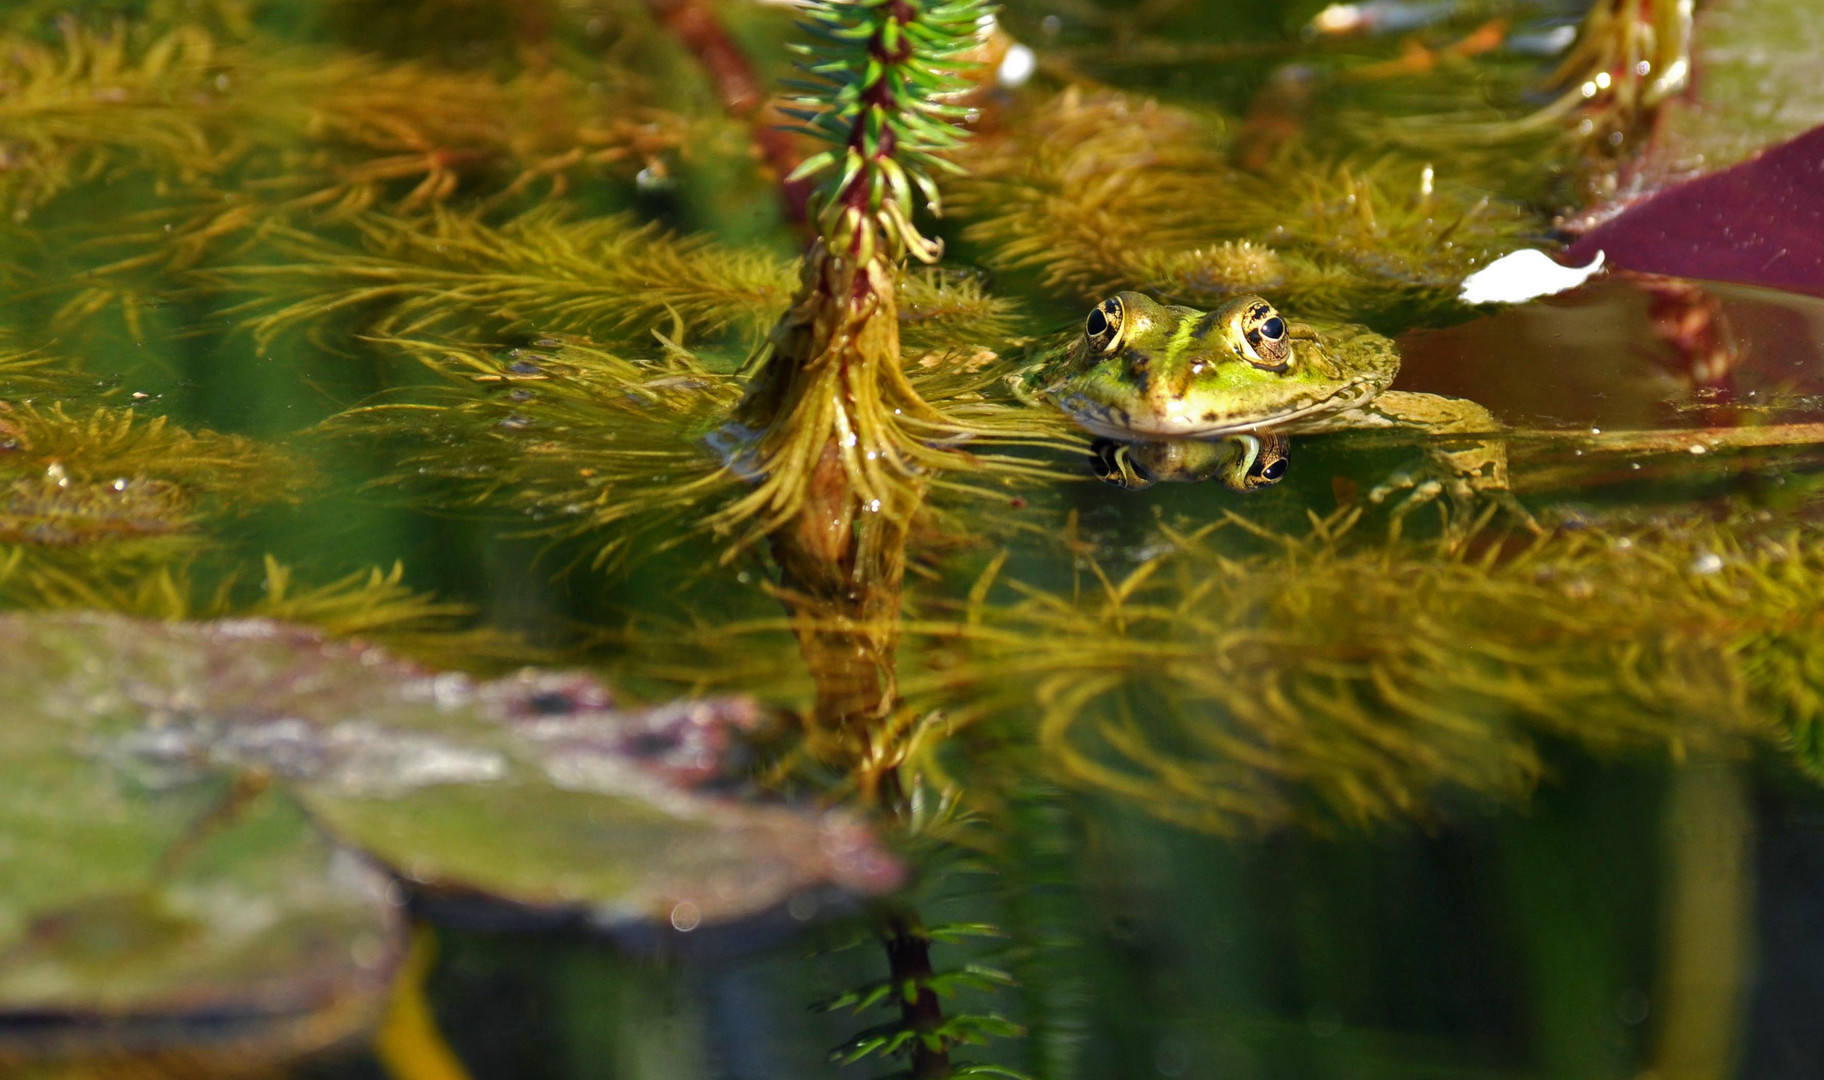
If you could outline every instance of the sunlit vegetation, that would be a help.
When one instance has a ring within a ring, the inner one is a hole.
[[[1046,284],[1090,302],[1119,288],[1141,288],[1181,302],[1207,304],[1236,293],[1267,292],[1298,312],[1357,316],[1406,298],[1433,304],[1448,301],[1456,283],[1475,266],[1512,248],[1543,224],[1519,208],[1420,161],[1391,155],[1328,161],[1292,147],[1256,171],[1239,166],[1220,127],[1189,111],[1126,95],[1070,89],[1022,114],[1020,123],[969,155],[970,174],[952,182],[952,203],[969,224],[966,234],[1003,266],[1036,268]]]
[[[258,296],[250,326],[262,342],[291,327],[316,325],[343,311],[364,317],[367,333],[396,334],[455,327],[589,335],[651,347],[650,330],[681,328],[695,338],[732,330],[754,345],[790,297],[798,276],[793,263],[770,252],[719,245],[697,237],[678,237],[625,215],[573,220],[554,208],[534,211],[496,226],[472,216],[438,213],[427,221],[370,215],[354,219],[361,243],[348,248],[304,229],[273,229],[263,233],[280,261],[220,271],[224,283]],[[1001,341],[1011,333],[1014,305],[984,293],[975,278],[914,273],[906,279],[902,334],[909,349],[935,349]]]
[[[385,201],[398,210],[418,209],[446,201],[472,179],[492,181],[495,194],[508,196],[541,184],[561,193],[570,177],[646,167],[683,140],[682,121],[660,109],[627,108],[632,85],[590,87],[564,70],[529,71],[505,81],[411,65],[383,65],[367,57],[292,50],[253,52],[248,44],[219,41],[199,25],[159,31],[121,23],[100,29],[69,21],[54,42],[15,37],[0,64],[10,90],[0,102],[13,160],[1,190],[10,216],[22,218],[77,184],[142,169],[201,197],[230,182],[241,190],[207,217],[207,227],[218,233],[249,222],[249,205],[350,214]]]
[[[1267,24],[1246,40],[1175,33],[1194,5],[1065,6],[1054,29],[1016,9],[1007,22],[1039,48],[1032,82],[997,88],[973,0],[810,4],[799,82],[782,82],[786,17],[704,4],[704,40],[680,43],[660,4],[333,0],[284,25],[273,2],[145,0],[59,19],[69,4],[32,0],[0,18],[0,610],[104,611],[172,624],[258,617],[384,646],[439,668],[495,673],[520,664],[595,663],[640,694],[754,696],[729,704],[729,791],[853,804],[931,875],[882,909],[869,940],[888,963],[823,1007],[885,1019],[836,1048],[839,1062],[905,1058],[915,1078],[1022,1075],[948,1054],[1023,1033],[1007,1001],[1068,1015],[1096,992],[1058,972],[1059,908],[1079,840],[1056,821],[1105,804],[1180,832],[1239,837],[1449,828],[1466,814],[1533,801],[1567,747],[1609,762],[1770,759],[1824,779],[1824,547],[1807,494],[1771,494],[1818,436],[1803,376],[1778,392],[1778,422],[1705,431],[1569,430],[1550,417],[1509,430],[1529,515],[1468,517],[1446,545],[1417,516],[1404,539],[1359,498],[1381,451],[1425,440],[1384,431],[1324,456],[1335,476],[1268,492],[1112,493],[1090,479],[1087,434],[1032,393],[1024,378],[1104,294],[1127,288],[1193,306],[1258,292],[1295,315],[1372,324],[1390,337],[1474,317],[1454,299],[1464,274],[1517,247],[1552,247],[1552,224],[1627,168],[1655,120],[1740,150],[1730,124],[1670,100],[1691,44],[1680,4],[1602,5],[1550,57],[1510,47],[1520,4],[1464,2],[1411,31],[1342,33]],[[976,894],[1011,911],[1014,942],[989,961],[994,925],[919,918],[954,866],[979,859],[1006,872]],[[547,836],[527,809],[525,835],[547,838],[535,900],[564,894],[599,830],[587,813]],[[729,105],[700,63],[719,48],[752,48],[772,104]],[[1638,414],[1753,407],[1642,374]],[[791,177],[753,136],[756,123],[807,156]],[[475,854],[482,872],[517,867],[519,836]],[[1032,1054],[1062,1077],[1074,1062],[1065,1038]],[[661,935],[703,914],[640,909]],[[1758,75],[1724,64],[1720,85],[1750,97]],[[668,850],[633,860],[660,879],[673,871]],[[1661,320],[1721,317],[1696,299]],[[1781,25],[1735,8],[1724,29]],[[696,822],[736,805],[718,788]],[[1767,114],[1766,132],[1810,126]],[[790,137],[754,117],[795,119]]]

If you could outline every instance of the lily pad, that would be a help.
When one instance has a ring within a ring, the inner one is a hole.
[[[1603,250],[1612,268],[1824,294],[1824,247],[1817,239],[1824,212],[1819,179],[1824,166],[1824,93],[1815,60],[1824,44],[1824,29],[1813,5],[1791,0],[1714,0],[1696,12],[1690,89],[1660,106],[1650,141],[1620,175],[1612,195],[1564,223],[1566,231],[1577,238],[1566,258],[1581,263]]]
[[[692,701],[644,709],[618,708],[609,690],[585,675],[531,671],[489,682],[423,668],[366,645],[331,641],[313,631],[264,620],[163,624],[98,614],[0,615],[0,768],[9,779],[0,797],[0,1045],[14,1017],[281,1017],[371,1009],[400,951],[402,886],[384,868],[422,887],[585,916],[603,926],[654,923],[682,932],[755,914],[801,891],[832,887],[871,895],[898,885],[902,870],[860,821],[727,795],[731,752],[758,712],[745,698]]]
[[[0,1065],[11,1058],[144,1050],[172,1043],[213,1047],[240,1057],[290,1054],[323,1046],[371,1022],[402,947],[402,911],[387,901],[388,875],[322,834],[294,800],[275,790],[221,776],[178,787],[150,789],[85,759],[81,747],[96,733],[36,722],[11,709],[0,732],[0,764],[9,780],[0,803],[0,1031]]]
[[[1579,238],[1566,255],[1573,260],[1586,260],[1603,251],[1614,266],[1644,272],[1751,284],[1824,294],[1824,134],[1824,127],[1819,127],[1738,165],[1671,187],[1603,222]]]

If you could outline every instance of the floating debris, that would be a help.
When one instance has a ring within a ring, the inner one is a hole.
[[[1567,291],[1583,284],[1601,271],[1604,261],[1604,251],[1597,250],[1589,264],[1581,267],[1563,265],[1536,249],[1523,249],[1503,256],[1465,278],[1460,286],[1459,299],[1468,304],[1501,303],[1513,304]]]

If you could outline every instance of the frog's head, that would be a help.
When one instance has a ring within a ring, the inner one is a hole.
[[[1114,438],[1208,438],[1271,428],[1341,412],[1372,399],[1392,382],[1399,360],[1389,341],[1356,326],[1321,335],[1307,326],[1288,322],[1267,301],[1255,296],[1237,297],[1208,312],[1163,304],[1137,292],[1122,292],[1101,302],[1087,315],[1081,334],[1044,372],[1044,392],[1091,432]]]

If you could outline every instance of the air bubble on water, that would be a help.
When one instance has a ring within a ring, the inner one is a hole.
[[[670,189],[673,185],[673,179],[666,170],[650,165],[641,169],[635,176],[637,190],[643,194],[652,194]]]

